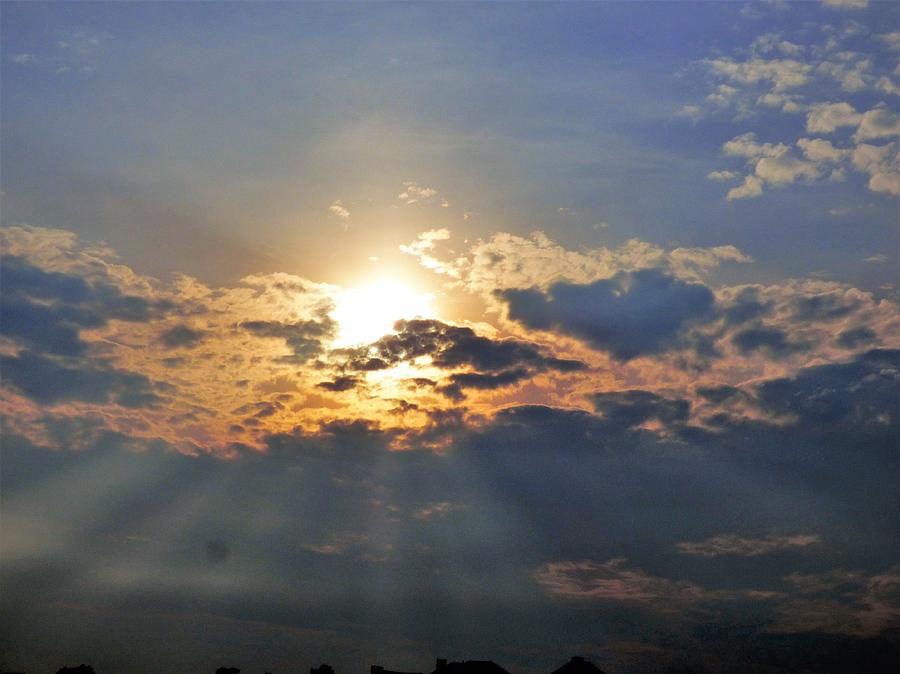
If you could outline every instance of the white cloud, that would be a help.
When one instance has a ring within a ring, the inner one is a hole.
[[[14,63],[18,65],[26,65],[34,63],[35,58],[32,54],[24,53],[19,53],[21,54],[16,54],[10,57],[10,60]]]
[[[891,51],[900,51],[900,31],[896,31],[878,35],[878,37]]]
[[[422,186],[413,181],[407,181],[403,183],[404,190],[397,197],[407,205],[438,203],[443,207],[449,207],[449,202],[443,198],[437,201],[439,194],[438,190],[432,187]]]
[[[784,185],[792,183],[799,178],[804,178],[811,181],[818,177],[819,173],[817,166],[811,162],[801,160],[789,154],[785,153],[774,157],[763,157],[757,163],[755,169],[756,175],[767,183],[778,185]]]
[[[861,9],[868,7],[869,0],[822,0],[824,5],[831,8],[844,10]]]
[[[746,157],[748,158],[767,157],[774,157],[784,154],[789,149],[786,145],[780,144],[775,145],[768,143],[757,143],[754,132],[748,132],[740,135],[724,143],[722,147],[723,151],[726,155]]]
[[[880,192],[896,195],[900,194],[900,158],[897,141],[880,146],[862,143],[853,150],[852,163],[855,168],[870,175],[868,186],[871,191]]]
[[[422,265],[438,273],[447,274],[454,277],[458,275],[457,271],[431,255],[430,253],[435,247],[435,242],[449,239],[451,234],[449,230],[445,228],[428,230],[419,234],[417,240],[407,245],[399,245],[399,251],[417,257]]]
[[[900,87],[893,83],[889,77],[884,76],[879,78],[875,84],[875,88],[879,91],[891,95],[900,95]]]
[[[900,135],[900,116],[895,112],[884,107],[877,107],[863,114],[859,123],[859,127],[853,137],[854,142],[869,140]]]
[[[719,58],[706,62],[712,67],[714,71],[726,77],[733,82],[744,84],[757,84],[765,82],[772,83],[773,91],[779,92],[803,86],[809,81],[809,75],[812,70],[811,65],[792,59],[773,59],[769,60],[756,58],[743,62],[739,62],[729,58]]]
[[[813,162],[819,163],[824,162],[838,162],[850,155],[851,150],[836,148],[830,141],[822,139],[816,139],[802,138],[797,141],[797,146],[800,147],[807,159]]]
[[[839,83],[842,90],[849,92],[855,92],[863,90],[868,86],[868,81],[872,77],[866,74],[871,68],[872,62],[868,59],[862,58],[852,65],[830,61],[825,61],[818,66],[818,70],[831,77]]]
[[[812,133],[832,133],[840,126],[857,126],[863,117],[848,103],[842,102],[837,103],[824,103],[813,105],[807,115],[806,130]]]
[[[762,106],[774,108],[779,108],[784,112],[788,113],[799,112],[804,109],[800,103],[801,97],[793,95],[780,94],[769,92],[757,98],[756,103]]]
[[[691,119],[695,119],[699,118],[702,114],[700,108],[694,105],[684,105],[677,113],[676,111],[676,116]]]
[[[725,182],[737,179],[742,175],[738,172],[727,170],[723,170],[719,171],[713,171],[706,175],[709,180],[720,182]]]
[[[333,202],[328,208],[329,213],[334,216],[345,222],[345,227],[350,218],[350,211],[343,205],[342,201],[338,199]]]
[[[754,175],[748,175],[740,186],[730,189],[725,197],[729,201],[746,198],[753,198],[761,195],[763,190],[763,181]]]

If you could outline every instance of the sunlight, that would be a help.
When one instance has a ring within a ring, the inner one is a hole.
[[[434,295],[415,290],[400,282],[392,280],[383,280],[358,288],[342,290],[337,296],[335,307],[330,316],[339,324],[338,333],[333,346],[340,347],[355,346],[372,342],[384,335],[393,332],[393,323],[400,319],[409,319],[418,317],[435,318]]]

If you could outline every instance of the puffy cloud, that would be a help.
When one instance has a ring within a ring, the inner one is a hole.
[[[773,91],[777,93],[802,86],[807,83],[812,67],[805,63],[792,59],[767,59],[755,58],[742,62],[735,61],[729,58],[718,58],[707,62],[714,72],[723,75],[733,82],[746,85],[747,84],[771,83]]]
[[[619,271],[630,271],[647,268],[662,268],[681,278],[698,280],[725,262],[751,262],[751,258],[732,245],[703,248],[676,248],[668,251],[658,246],[636,239],[629,240],[617,248],[602,247],[579,251],[567,250],[539,231],[526,237],[505,233],[495,233],[488,239],[475,242],[464,255],[448,260],[439,260],[421,251],[433,249],[430,242],[417,241],[400,249],[419,258],[422,265],[458,279],[458,285],[491,301],[496,288],[526,288],[534,286],[544,287],[562,278],[579,284],[612,276]]]
[[[858,170],[869,174],[870,178],[868,186],[871,191],[888,193],[894,195],[900,194],[900,155],[897,141],[879,146],[863,143],[858,144],[854,149],[852,155],[852,164]]]
[[[840,126],[857,126],[863,117],[849,104],[845,102],[838,103],[824,103],[813,105],[807,115],[806,130],[812,133],[832,133]]]
[[[681,542],[676,545],[678,552],[689,555],[704,557],[732,556],[753,557],[804,548],[822,543],[821,537],[813,534],[798,534],[786,536],[770,535],[763,538],[747,538],[732,534],[721,534],[702,541],[692,542]]]
[[[787,153],[781,155],[772,157],[763,157],[756,163],[755,170],[756,176],[768,183],[776,185],[784,185],[792,183],[799,178],[804,178],[808,181],[814,181],[820,173],[815,163],[801,160]]]
[[[693,322],[707,320],[712,314],[714,299],[712,292],[704,285],[685,282],[654,269],[646,269],[633,272],[622,272],[609,279],[596,281],[590,284],[555,283],[544,292],[537,288],[500,290],[495,294],[506,304],[508,318],[532,329],[552,330],[580,338],[595,348],[608,351],[618,360],[627,360],[643,355],[654,354],[679,346],[682,330]]]
[[[723,171],[715,171],[711,172],[707,175],[707,179],[719,182],[727,182],[739,178],[740,174],[733,171],[721,170]]]
[[[895,112],[884,107],[877,107],[862,114],[856,133],[852,136],[854,141],[858,142],[900,135],[900,116]]]
[[[851,150],[836,148],[830,141],[822,139],[816,139],[802,138],[797,141],[797,146],[801,148],[806,158],[812,162],[817,163],[829,162],[834,163],[841,161],[850,155]]]
[[[747,175],[740,186],[730,189],[725,198],[730,201],[740,199],[757,197],[761,195],[763,191],[763,181],[758,177],[754,175]]]
[[[891,51],[900,51],[900,31],[895,31],[878,35],[878,39],[884,43]]]
[[[723,144],[722,149],[725,155],[745,157],[749,159],[754,159],[762,157],[778,157],[784,154],[789,150],[788,146],[782,144],[758,143],[754,132],[749,132],[735,137]]]

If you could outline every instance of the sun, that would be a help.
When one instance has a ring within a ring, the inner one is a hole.
[[[393,332],[393,325],[398,319],[427,318],[435,318],[434,295],[416,290],[400,281],[385,279],[357,288],[344,289],[338,293],[331,316],[338,323],[338,331],[333,346],[338,347],[349,347],[370,343],[385,335]]]

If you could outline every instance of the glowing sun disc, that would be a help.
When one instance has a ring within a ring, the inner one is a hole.
[[[333,345],[337,347],[348,347],[371,343],[384,335],[392,333],[394,323],[399,319],[425,318],[434,317],[434,294],[415,291],[401,282],[391,281],[381,281],[358,288],[341,290],[337,297],[331,316],[338,324],[338,333]]]

